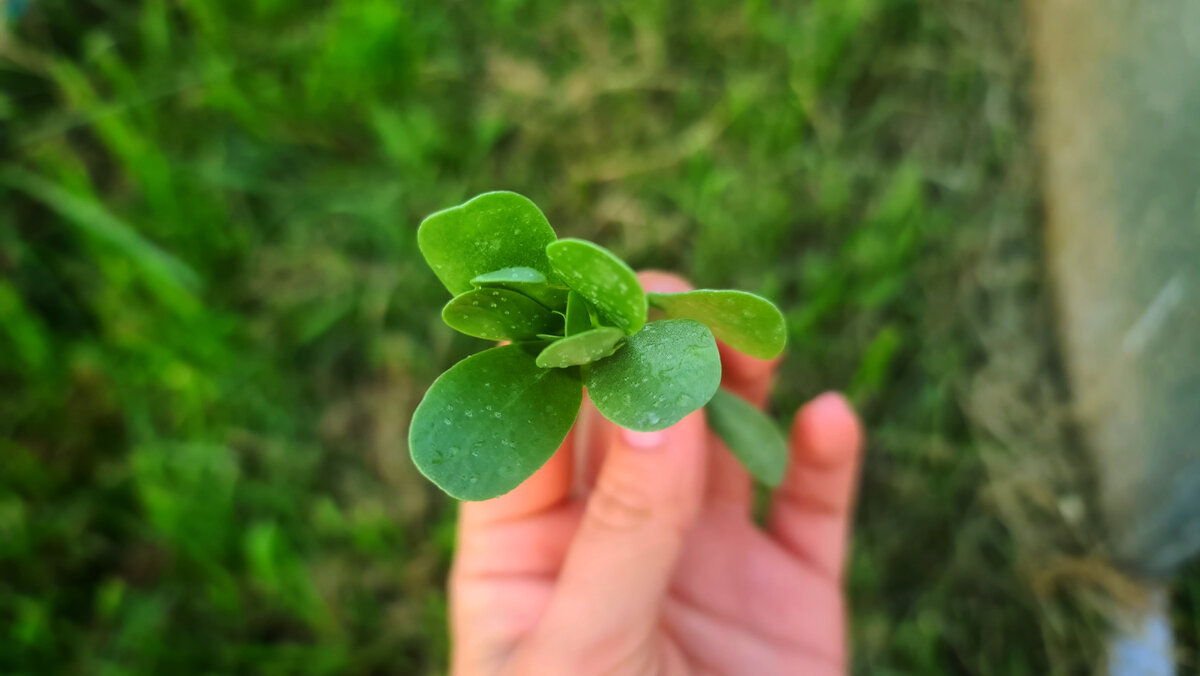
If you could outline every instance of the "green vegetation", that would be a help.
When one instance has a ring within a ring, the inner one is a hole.
[[[570,430],[582,401],[582,386],[577,373],[563,369],[541,368],[535,364],[535,354],[528,353],[522,344],[491,348],[459,362],[434,382],[413,415],[409,438],[413,460],[418,469],[446,492],[459,500],[482,500],[506,493],[530,476],[550,458]]]
[[[1037,428],[1003,417],[1054,388],[1018,387],[1019,396],[984,399],[974,373],[1016,373],[1015,350],[998,362],[981,324],[1023,326],[1016,311],[1038,303],[1038,222],[1019,3],[940,0],[809,0],[802,2],[428,2],[413,0],[39,0],[0,37],[0,670],[7,674],[310,674],[441,673],[446,663],[444,577],[453,541],[453,505],[411,466],[405,442],[410,413],[436,375],[485,344],[456,334],[437,320],[446,292],[422,261],[415,232],[423,216],[484,191],[511,188],[533,198],[563,235],[601,242],[635,267],[678,270],[700,287],[745,289],[780,302],[791,340],[771,407],[782,422],[807,398],[830,387],[848,390],[871,431],[850,585],[857,671],[876,675],[1077,673],[1094,657],[1103,628],[1061,602],[1061,575],[1037,575],[1017,553],[1003,498],[1016,490],[1022,505],[1045,505],[1027,482],[995,482],[993,458],[1006,433]],[[1180,588],[1177,624],[1188,651],[1200,643],[1200,585]],[[1032,344],[1031,374],[1053,373],[1045,322],[1034,322],[1016,346]]]
[[[433,214],[422,222],[417,235],[423,257],[454,297],[441,311],[445,324],[468,336],[507,343],[459,363],[431,385],[411,419],[409,446],[416,468],[450,495],[465,500],[486,500],[509,492],[539,469],[563,443],[579,412],[584,384],[598,411],[620,426],[640,431],[664,430],[708,403],[718,389],[723,368],[714,335],[760,359],[778,358],[786,344],[785,319],[772,303],[747,292],[708,290],[652,295],[667,317],[648,323],[649,302],[635,273],[625,262],[599,245],[579,239],[559,239],[538,207],[517,193],[499,191],[482,194],[459,206]],[[786,443],[767,418],[748,404],[740,407],[721,398],[716,406],[723,411],[737,410],[712,428],[761,480],[777,486],[786,465]]]

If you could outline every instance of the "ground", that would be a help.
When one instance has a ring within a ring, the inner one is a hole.
[[[1027,443],[1056,458],[1070,457],[1058,425],[1031,442],[995,402],[1059,402],[1052,334],[1039,275],[1040,215],[1021,3],[941,0],[812,0],[805,2],[480,2],[248,0],[37,0],[0,35],[0,596],[0,672],[18,674],[264,673],[437,674],[446,668],[444,577],[453,539],[454,504],[415,474],[405,449],[407,418],[432,377],[483,343],[452,334],[438,319],[447,295],[420,259],[414,232],[422,216],[493,188],[520,191],[541,205],[561,235],[588,237],[640,266],[679,271],[701,286],[749,289],[778,301],[787,316],[791,344],[771,406],[782,422],[807,398],[833,387],[849,392],[871,432],[850,582],[856,672],[875,674],[1085,673],[1105,628],[1051,573],[1008,482]],[[1177,625],[1191,665],[1200,636],[1200,583],[1180,586]],[[1096,547],[1079,542],[1047,547],[1086,560]],[[996,361],[1013,340],[1021,369]]]

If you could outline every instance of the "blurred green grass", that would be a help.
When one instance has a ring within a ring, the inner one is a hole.
[[[986,496],[987,468],[960,399],[983,349],[962,320],[965,291],[996,219],[1037,225],[1020,3],[940,0],[837,0],[674,3],[656,0],[605,3],[246,0],[39,0],[0,42],[0,580],[0,672],[17,674],[264,673],[440,673],[446,666],[444,578],[453,540],[453,506],[414,473],[405,448],[407,417],[432,377],[480,344],[454,335],[437,320],[445,295],[416,250],[415,229],[422,216],[488,189],[517,189],[541,205],[561,234],[602,241],[636,265],[686,272],[698,285],[762,292],[784,306],[793,340],[773,402],[781,419],[820,390],[846,388],[862,409],[872,436],[851,573],[856,670],[873,674],[1074,674],[1092,659],[1098,627],[1048,618],[1019,571],[1012,540]]]

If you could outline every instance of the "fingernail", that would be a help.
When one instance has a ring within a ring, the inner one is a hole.
[[[843,416],[852,415],[849,403],[841,393],[835,392],[826,392],[813,399],[809,404],[809,415],[823,423],[822,428]],[[816,434],[812,441],[812,450],[816,460],[822,463],[835,463],[841,460],[846,453],[845,442],[840,434]]]
[[[810,403],[816,410],[829,411],[844,409],[848,408],[848,404],[844,396],[840,392],[834,391],[829,391],[821,394],[814,398]]]
[[[621,428],[620,431],[624,443],[631,448],[641,450],[653,450],[662,447],[666,440],[666,432],[663,430],[647,432],[640,432]]]

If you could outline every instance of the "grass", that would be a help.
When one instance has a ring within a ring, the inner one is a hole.
[[[973,322],[985,260],[1015,241],[1036,262],[1037,211],[1026,88],[1029,71],[1018,3],[936,0],[814,0],[799,3],[622,1],[613,3],[234,0],[38,0],[0,42],[0,555],[0,671],[7,673],[441,673],[446,665],[444,578],[453,540],[453,506],[415,474],[405,448],[407,417],[433,376],[479,345],[439,324],[445,294],[419,258],[414,232],[422,216],[488,189],[517,189],[542,206],[560,234],[601,241],[637,266],[680,270],[700,285],[760,292],[783,306],[793,341],[773,403],[781,419],[825,388],[847,389],[872,431],[850,581],[857,671],[874,674],[1079,673],[1093,660],[1103,628],[1033,592],[993,485],[988,455],[997,438],[977,423],[972,376],[988,364],[988,347]],[[1195,586],[1185,589],[1179,626],[1195,631]],[[1016,294],[1038,303],[1036,281]],[[1044,325],[1032,348],[1045,351]]]

